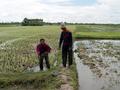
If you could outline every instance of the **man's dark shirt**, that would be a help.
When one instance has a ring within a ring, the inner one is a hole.
[[[59,44],[59,49],[61,47],[61,43],[63,47],[72,47],[73,42],[72,41],[72,33],[68,31],[63,31],[61,34]]]

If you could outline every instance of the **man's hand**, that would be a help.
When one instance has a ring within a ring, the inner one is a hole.
[[[72,47],[69,47],[69,50],[72,50]]]

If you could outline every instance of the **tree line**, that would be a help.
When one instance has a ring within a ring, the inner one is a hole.
[[[11,25],[22,26],[20,25],[25,26],[37,26],[50,25],[59,25],[62,23],[60,22],[44,22],[43,19],[32,19],[24,18],[22,22],[0,22],[0,26],[9,25],[7,26]],[[120,25],[120,24],[104,24],[90,23],[75,23],[63,22],[67,25]]]

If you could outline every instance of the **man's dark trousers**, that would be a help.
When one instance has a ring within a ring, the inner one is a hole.
[[[45,58],[46,65],[48,69],[50,69],[49,58],[48,59],[48,54],[42,54],[41,56],[40,54],[39,61],[40,70],[43,70],[43,61]]]
[[[62,49],[62,62],[64,67],[66,67],[67,62],[68,62],[68,66],[72,65],[73,61],[73,53],[72,48],[67,46],[63,46]]]

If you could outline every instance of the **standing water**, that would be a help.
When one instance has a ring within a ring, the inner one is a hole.
[[[74,44],[74,51],[75,51],[74,55],[77,66],[78,75],[79,81],[79,90],[120,90],[120,41],[118,40],[87,40],[84,40],[80,41],[76,41]]]

